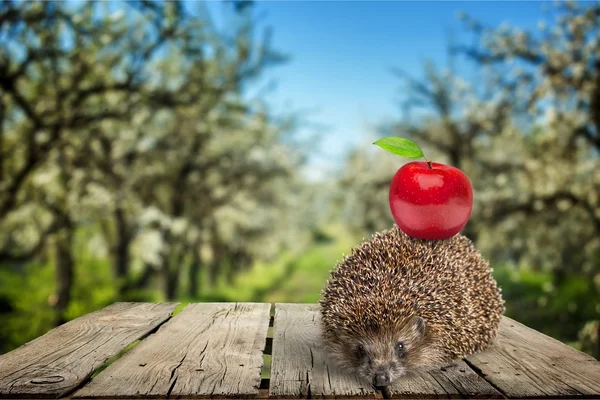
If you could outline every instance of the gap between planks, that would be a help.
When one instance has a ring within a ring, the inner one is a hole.
[[[509,397],[500,387],[490,380],[487,379],[487,375],[483,373],[483,371],[475,365],[472,362],[465,358],[463,360],[469,368],[473,371],[483,379],[496,390],[500,393],[501,393],[504,398],[509,398]]]
[[[53,398],[64,397],[86,383],[91,375],[117,354],[141,338],[145,337],[168,319],[177,303],[115,303],[100,310],[79,317],[56,328],[11,352],[0,356],[0,398]]]
[[[496,390],[502,397],[506,398],[515,397],[507,392],[505,384],[499,383],[497,384],[494,380],[495,376],[490,375],[489,371],[483,370],[478,365],[482,361],[477,359],[471,360],[465,359],[463,365]],[[407,394],[397,393],[392,393],[387,387],[386,389],[374,391],[374,398],[393,398],[414,397]],[[264,398],[269,398],[269,387],[272,385],[270,379],[261,379],[258,393],[255,398],[263,399]],[[267,337],[264,344],[263,353],[263,363],[266,356],[273,352],[273,345],[272,338]],[[274,309],[274,305],[270,303],[269,332],[269,336],[273,336],[273,326],[274,319],[272,315]],[[600,398],[600,396],[595,394],[581,395],[575,395],[571,396],[563,394],[561,398],[567,397],[578,398]],[[510,334],[515,327],[513,321],[508,319],[503,323],[509,323]],[[305,399],[314,396],[319,397],[319,393],[312,393],[312,390],[306,393]],[[142,338],[145,339],[156,333],[159,327],[157,327]],[[440,393],[435,397],[452,397],[452,393]],[[164,326],[166,322],[171,321],[172,317],[168,318],[158,326]],[[440,387],[444,386],[440,381]],[[274,399],[278,397],[270,397],[270,399]],[[539,332],[534,333],[539,334]]]
[[[154,397],[258,397],[261,380],[261,372],[269,320],[270,303],[195,303],[189,305],[168,323],[162,326],[156,335],[142,342],[118,362],[111,365],[89,384],[75,394],[75,398]]]
[[[269,327],[271,328],[268,336],[265,341],[263,352],[263,361],[267,355],[268,356],[272,354],[273,344],[273,331],[274,317],[270,315],[269,322]],[[374,388],[373,394],[375,399],[394,398],[402,397],[404,396],[396,394],[394,397],[388,388]],[[261,379],[260,384],[259,391],[256,398],[263,399],[269,398],[270,379],[266,378],[267,379]],[[169,318],[146,335],[145,335],[137,341],[140,342],[154,334],[159,330],[159,328],[172,319],[173,313]],[[91,379],[89,379],[69,394],[68,398],[71,398],[71,394],[84,385],[88,383]],[[313,398],[310,386],[306,394],[306,398]],[[479,376],[481,371],[476,370],[470,363],[469,365]],[[168,399],[171,394],[173,384],[167,394]],[[106,364],[105,362],[98,370],[102,369]],[[275,306],[270,304],[271,309],[274,310]],[[127,353],[125,352],[119,356],[122,356]],[[270,399],[275,399],[275,397],[270,397]],[[127,351],[131,350],[131,348],[127,350]],[[483,375],[482,378],[486,378]],[[451,396],[450,392],[448,395]]]
[[[156,334],[163,325],[170,321],[178,314],[193,303],[179,304],[168,318],[150,332],[137,340],[135,346],[128,345],[122,353],[118,354],[119,357],[110,359],[93,372],[92,376],[65,395],[60,399],[72,399],[76,392],[92,381],[96,376],[98,372],[102,373],[110,364],[117,361],[145,339],[149,339],[152,335]],[[265,346],[263,352],[263,361],[265,355],[271,355],[272,351],[272,332],[274,321],[274,315],[275,309],[274,304],[270,304],[270,313],[269,324],[270,332],[265,342]],[[269,399],[268,392],[270,381],[270,379],[261,379],[259,390],[259,395],[254,399]],[[173,382],[167,395],[166,398],[171,398],[171,391],[173,388],[175,382]]]
[[[152,336],[162,327],[172,319],[175,312],[171,312],[169,316],[147,333],[139,337],[136,341],[140,343]],[[125,351],[116,359],[113,357],[94,370],[93,373],[100,371],[108,365],[116,362],[136,346],[129,347],[129,343]],[[270,379],[261,379],[258,396],[261,397],[267,397],[270,386]],[[67,398],[71,398],[74,393],[93,380],[94,379],[88,378],[70,390],[64,393],[63,396],[67,396]],[[266,338],[263,350],[263,362],[266,355],[271,355],[273,348],[273,337],[269,338]],[[269,326],[270,336],[273,336],[273,331],[275,304],[269,304]],[[382,391],[377,389],[372,392],[375,398],[385,398],[390,397],[389,391]],[[307,398],[311,398],[313,394],[310,389],[312,389],[309,385],[307,396]],[[167,397],[169,397],[175,383],[174,381],[167,393]],[[187,304],[180,306],[178,311],[187,308]],[[312,350],[311,352],[311,360],[312,358]]]
[[[108,360],[92,373],[92,374],[88,379],[65,395],[66,396],[60,398],[60,400],[71,400],[76,392],[92,381],[100,373],[113,363],[118,361],[122,357],[124,356],[136,346],[144,340],[156,334],[161,327],[186,308],[190,303],[183,304],[179,303],[168,318],[158,325],[152,330],[132,343],[137,343],[133,346],[129,345],[119,353]]]
[[[173,312],[168,318],[158,325],[152,330],[129,345],[116,355],[112,357],[108,360],[92,373],[88,379],[78,386],[69,392],[64,398],[67,399],[71,399],[75,392],[76,392],[83,387],[96,378],[96,376],[104,370],[111,364],[118,361],[122,357],[130,351],[136,346],[144,340],[155,334],[160,328],[163,325],[170,321],[173,317],[175,313]],[[131,346],[134,342],[136,344]]]

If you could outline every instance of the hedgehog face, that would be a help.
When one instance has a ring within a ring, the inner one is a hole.
[[[399,324],[400,328],[392,332],[372,332],[357,343],[352,350],[352,355],[357,374],[370,381],[375,386],[380,387],[388,385],[397,378],[405,374],[407,370],[411,365],[413,360],[419,357],[418,353],[425,338],[426,330],[426,324],[424,319],[420,317],[409,317],[403,323]]]

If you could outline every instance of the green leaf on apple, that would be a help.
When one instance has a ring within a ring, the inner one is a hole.
[[[373,144],[377,145],[387,151],[400,156],[407,158],[419,158],[424,157],[424,154],[420,147],[414,142],[408,139],[397,137],[389,136],[391,137],[384,137],[374,142]]]

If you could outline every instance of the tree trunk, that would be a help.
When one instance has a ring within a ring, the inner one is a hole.
[[[597,359],[595,360],[600,360],[600,320],[599,318],[598,323],[596,326],[596,354],[593,356]]]
[[[595,348],[593,351],[596,353],[591,355],[597,359],[600,360],[600,318],[597,322],[596,329],[596,335]]]
[[[179,274],[179,270],[171,271],[167,268],[163,269],[164,285],[164,290],[166,299],[170,301],[175,299],[177,292]]]
[[[201,261],[198,248],[194,248],[192,251],[192,258],[191,263],[189,269],[189,281],[188,294],[191,299],[195,299],[198,298],[199,286],[199,277],[201,270]]]
[[[598,317],[596,328],[595,347],[595,349],[593,344],[592,346],[593,350],[592,351],[596,354],[592,354],[596,359],[600,360],[600,315],[598,315],[599,319]],[[596,297],[597,299],[600,294],[600,290],[596,290]]]
[[[71,292],[74,276],[74,263],[72,253],[72,231],[70,227],[66,227],[63,231],[58,234],[55,242],[56,258],[56,287],[54,308],[55,312],[55,326],[63,324],[66,320],[65,314],[71,299]]]
[[[230,257],[230,261],[227,278],[227,282],[231,284],[234,280],[235,276],[246,269],[245,267],[248,259],[247,254],[244,250],[236,250],[232,252]]]
[[[467,223],[467,224],[460,233],[468,238],[473,242],[476,243],[478,238],[478,233],[475,228],[475,227],[472,222],[471,224]]]
[[[131,237],[123,209],[121,207],[117,207],[114,212],[116,232],[116,241],[113,250],[113,262],[114,276],[119,282],[119,292],[122,294],[123,287],[129,271],[129,248],[131,241]]]
[[[115,247],[113,257],[115,277],[118,279],[125,279],[128,275],[129,249],[129,243],[124,241],[119,240],[119,241]]]
[[[245,253],[243,258],[242,265],[243,271],[247,271],[251,270],[253,263],[253,258],[249,253]]]
[[[225,247],[220,240],[215,221],[213,220],[210,225],[211,233],[211,246],[212,258],[211,262],[209,266],[208,280],[211,287],[215,286],[217,282],[219,274],[222,270]]]
[[[0,154],[4,154],[4,123],[5,109],[4,102],[0,100]],[[4,179],[4,163],[2,159],[0,162],[0,183],[3,183]]]
[[[141,274],[137,279],[133,280],[128,280],[126,284],[123,287],[123,292],[125,293],[129,292],[133,290],[140,290],[147,287],[150,283],[152,277],[153,277],[155,270],[153,266],[149,264],[145,264],[143,270]]]
[[[221,258],[217,256],[213,256],[213,260],[212,258],[210,265],[209,263],[208,280],[210,286],[213,287],[216,285],[219,273],[221,269],[222,263],[222,262]]]
[[[236,260],[236,259],[235,255],[233,255],[229,257],[228,256],[229,260],[228,267],[226,275],[226,282],[230,285],[232,285],[236,274],[237,274],[239,265]]]
[[[456,143],[449,149],[448,154],[450,165],[454,167],[462,170],[462,158],[461,149],[462,143],[458,142],[460,143]]]
[[[171,245],[169,247],[170,249],[169,256],[163,259],[163,269],[165,273],[165,295],[168,300],[174,300],[178,292],[180,274],[186,253],[186,246],[182,245],[182,244],[177,246]]]

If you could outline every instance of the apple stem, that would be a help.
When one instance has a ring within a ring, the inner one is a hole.
[[[428,158],[424,157],[429,167],[429,169],[433,169],[432,166],[432,161],[427,159]]]

